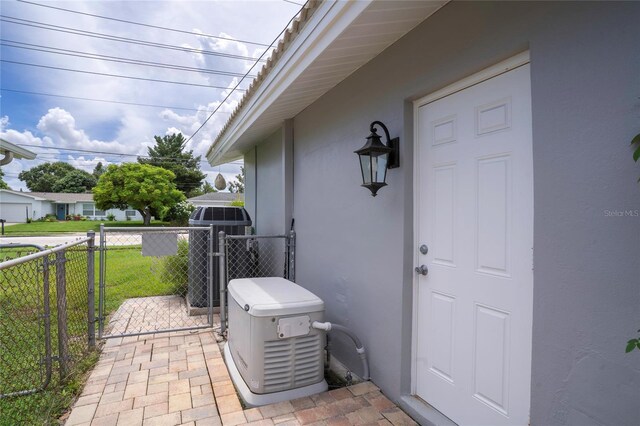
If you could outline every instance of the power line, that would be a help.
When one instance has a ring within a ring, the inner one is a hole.
[[[135,25],[164,30],[174,32],[199,36],[224,40],[240,42],[269,48],[269,45],[259,42],[255,42],[246,40],[236,39],[230,37],[216,36],[192,31],[182,30],[133,21],[99,15],[48,5],[22,0],[18,0],[19,2],[36,6],[58,10],[67,12],[77,14],[103,19],[125,23]],[[290,3],[298,4],[289,0]]]
[[[265,50],[259,58],[255,61],[251,67],[247,72],[244,77],[241,78],[233,89],[228,93],[224,99],[199,127],[192,135],[188,137],[185,143],[188,143],[206,124],[213,116],[218,110],[227,100],[231,95],[239,86],[243,82],[246,77],[266,54],[268,50]],[[292,16],[292,17],[282,30],[270,44],[271,46],[278,42],[280,38],[285,32],[289,26],[295,18],[302,10],[307,4],[309,0],[307,0],[298,12]]]
[[[171,64],[155,62],[129,58],[125,58],[80,51],[33,44],[4,39],[0,39],[0,45],[3,46],[42,52],[61,55],[113,62],[167,69],[221,75],[225,76],[242,77],[243,73],[219,70],[198,68],[175,64]]]
[[[71,72],[120,78],[143,81],[156,82],[181,85],[201,87],[225,90],[229,89],[228,87],[195,83],[180,82],[176,81],[147,78],[122,75],[81,70],[36,64],[0,59],[0,62],[15,64],[40,68],[59,70]],[[237,84],[233,90],[245,91],[245,89],[237,89]]]
[[[198,54],[215,56],[243,60],[254,61],[254,57],[224,53],[201,49],[171,45],[119,36],[76,29],[69,27],[61,26],[30,20],[0,14],[0,21],[20,25],[52,31],[67,33],[87,37],[102,39],[124,43],[160,48]]]
[[[171,160],[180,161],[189,161],[187,160],[175,157],[152,157],[147,155],[135,154],[120,153],[111,151],[103,151],[83,149],[71,148],[53,147],[45,146],[34,144],[17,144],[18,146],[30,148],[36,148],[52,150],[65,151],[96,154],[118,156],[122,157],[125,156],[131,157],[150,158],[156,158],[154,159],[173,161]],[[241,161],[234,161],[225,164],[245,164]],[[41,155],[55,155],[57,154],[51,153],[44,153]],[[201,159],[201,162],[208,164],[209,163]]]
[[[98,102],[120,104],[137,106],[178,110],[193,111],[197,112],[201,109],[194,108],[190,108],[173,106],[150,104],[145,104],[121,101],[110,100],[91,98],[79,97],[36,92],[17,90],[4,88],[0,88],[1,91],[41,96],[64,98],[78,100]],[[228,112],[221,112],[224,113],[231,114]],[[211,112],[206,110],[203,112]]]
[[[281,0],[283,1],[287,3],[288,3],[300,6],[304,6],[304,4],[298,3],[294,1],[290,0]],[[20,1],[24,1],[22,0],[17,0]]]

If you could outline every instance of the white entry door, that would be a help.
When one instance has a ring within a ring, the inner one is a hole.
[[[526,64],[445,97],[417,107],[417,146],[416,197],[418,237],[416,252],[416,261],[428,267],[428,275],[420,275],[416,285],[415,350],[414,388],[417,395],[460,425],[527,425],[529,420],[531,365],[533,271],[533,178],[530,71]],[[417,251],[422,244],[428,247],[427,255]]]

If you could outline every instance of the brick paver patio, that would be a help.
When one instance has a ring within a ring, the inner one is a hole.
[[[81,425],[247,425],[357,425],[366,424],[389,425],[416,425],[413,421],[382,394],[372,382],[366,382],[301,399],[251,409],[243,410],[225,366],[215,334],[210,330],[201,330],[194,332],[178,332],[107,340],[100,358],[66,421],[66,426]]]

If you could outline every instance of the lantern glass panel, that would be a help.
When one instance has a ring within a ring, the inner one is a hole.
[[[372,177],[372,172],[371,157],[368,155],[364,155],[359,155],[363,180],[363,184],[370,184]]]
[[[386,178],[386,174],[388,159],[388,154],[383,154],[372,157],[372,161],[375,161],[375,171],[376,175],[375,178],[375,182],[380,183],[384,183]]]

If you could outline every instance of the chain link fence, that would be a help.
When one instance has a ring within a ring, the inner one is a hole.
[[[212,271],[210,257],[214,250],[211,227],[173,228],[101,228],[99,304],[99,338],[108,338],[151,334],[172,331],[188,330],[209,327],[213,325],[213,310]]]
[[[224,247],[220,254],[220,280],[223,284],[221,288],[221,297],[222,301],[220,315],[222,332],[226,331],[226,312],[224,308],[226,303],[226,289],[229,281],[240,278],[275,277],[281,277],[295,282],[295,232],[291,231],[288,235],[259,236],[255,235],[225,235],[223,231],[219,233],[220,246]]]
[[[53,382],[62,383],[95,344],[92,313],[93,301],[92,287],[94,280],[94,237],[89,237],[48,250],[36,246],[0,245],[0,338],[0,398],[31,394],[47,387]]]
[[[220,309],[221,327],[225,331],[226,311],[226,286],[229,280],[238,278],[279,276],[295,281],[295,234],[270,236],[214,234],[214,226],[181,228],[101,228],[100,249],[95,248],[93,235],[46,251],[41,247],[0,246],[0,398],[30,394],[45,388],[52,383],[62,383],[95,345],[95,306],[98,305],[98,335],[102,338],[147,334],[212,327],[214,309]],[[96,276],[99,281],[98,295],[94,294]],[[95,265],[98,256],[100,266],[97,272]]]

